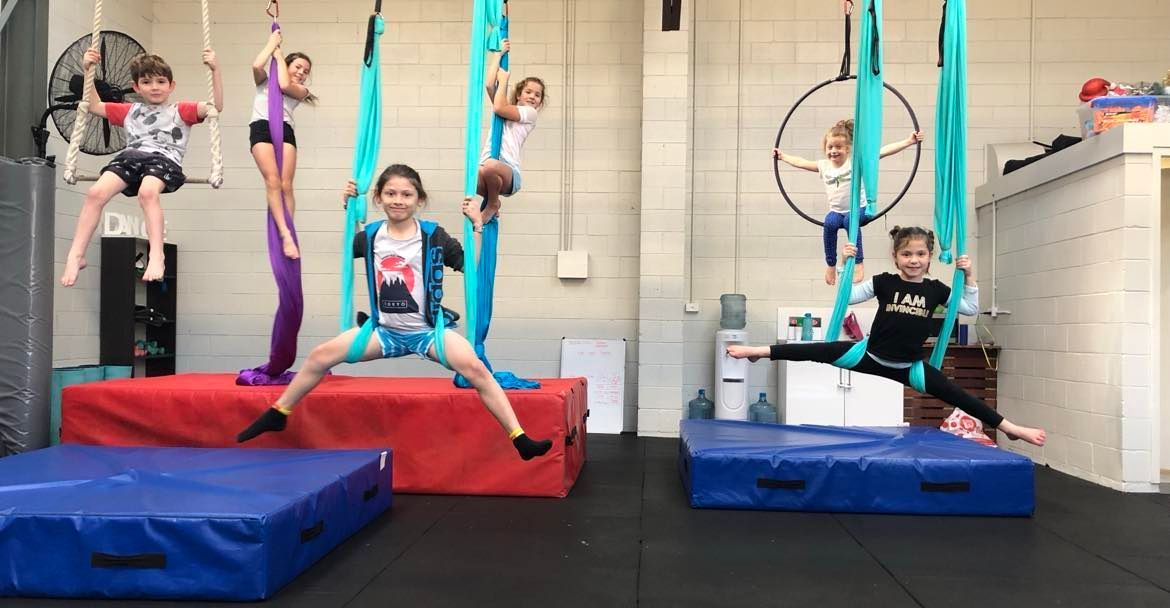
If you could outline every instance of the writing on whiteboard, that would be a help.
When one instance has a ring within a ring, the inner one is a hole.
[[[587,402],[591,413],[590,432],[621,432],[625,384],[625,340],[562,339],[561,368],[561,377],[585,377],[587,381]]]

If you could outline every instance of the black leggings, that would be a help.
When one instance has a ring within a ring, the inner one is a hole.
[[[980,400],[965,391],[928,363],[924,363],[926,393],[958,408],[981,421],[989,428],[997,428],[1004,418]],[[774,360],[809,361],[831,364],[854,346],[854,342],[839,341],[830,342],[771,345],[770,358]],[[909,386],[909,368],[890,368],[876,362],[867,354],[852,371],[883,377]]]

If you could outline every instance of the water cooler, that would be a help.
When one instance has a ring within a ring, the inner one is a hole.
[[[748,336],[747,331],[740,329],[721,329],[715,333],[715,387],[714,394],[716,419],[748,420],[748,392],[747,387],[749,361],[745,359],[733,359],[726,354],[726,346],[733,344],[746,344]]]

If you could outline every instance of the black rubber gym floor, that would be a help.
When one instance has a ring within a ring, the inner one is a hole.
[[[575,488],[567,499],[424,496],[396,495],[393,509],[326,557],[263,605],[286,607],[499,607],[512,608],[735,606],[862,607],[1170,607],[1170,495],[1121,494],[1044,468],[1037,468],[1037,512],[1033,518],[976,518],[695,510],[687,507],[676,468],[677,440],[590,435],[589,459]],[[100,606],[236,606],[240,604],[2,599],[4,608]]]

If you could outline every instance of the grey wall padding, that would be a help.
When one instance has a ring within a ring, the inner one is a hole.
[[[0,157],[0,457],[47,446],[52,364],[54,213],[55,203],[54,168],[40,164],[27,164]]]

